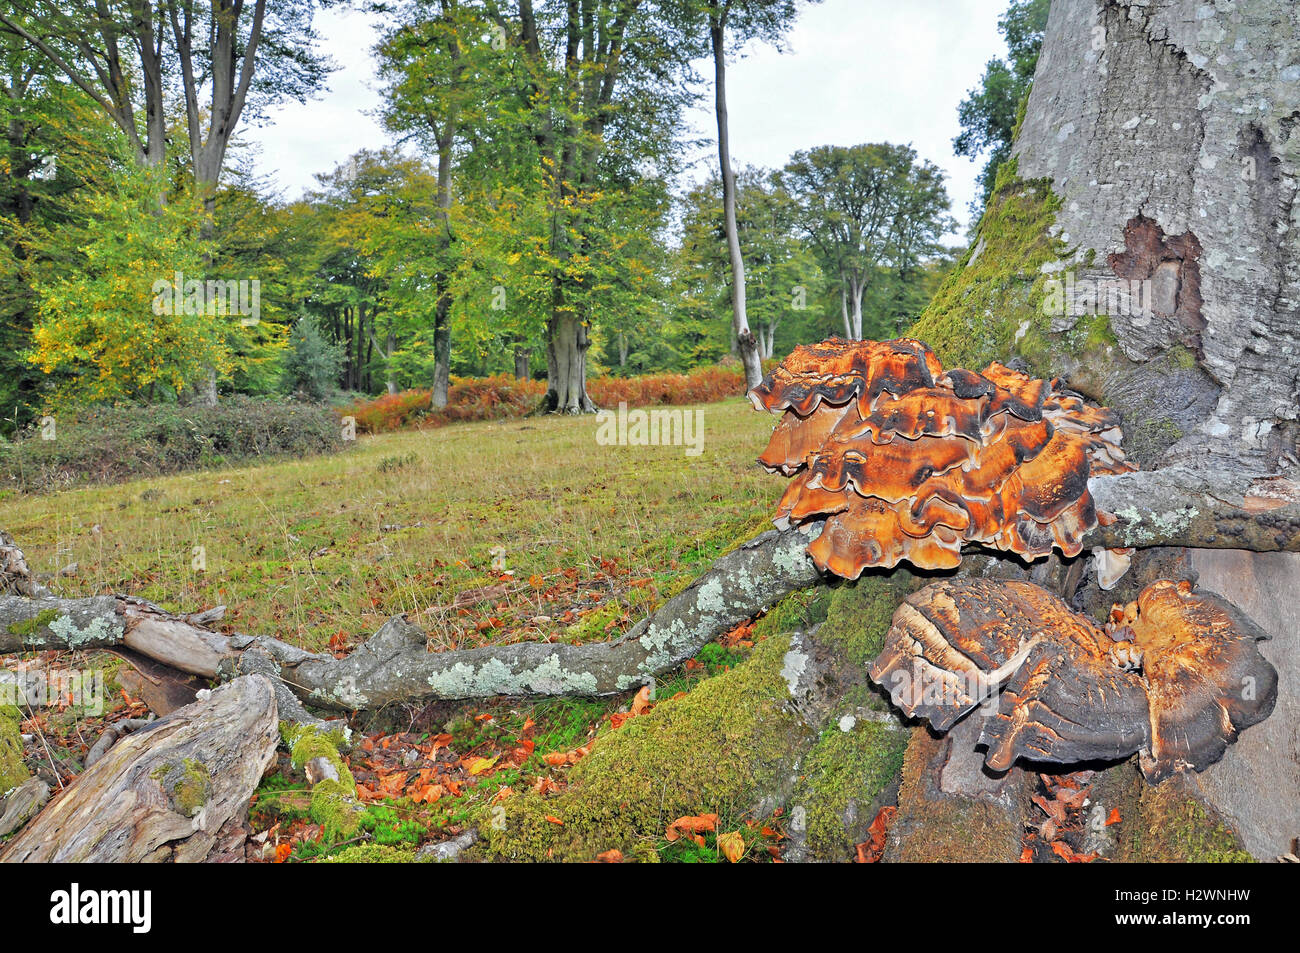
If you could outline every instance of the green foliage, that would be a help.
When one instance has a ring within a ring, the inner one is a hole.
[[[56,375],[59,397],[67,401],[146,399],[181,393],[209,367],[228,368],[227,325],[239,323],[237,318],[218,313],[206,296],[204,250],[199,233],[201,211],[197,203],[178,197],[163,199],[164,184],[157,175],[123,168],[82,199],[85,216],[80,222],[45,233],[36,242],[50,263],[36,268],[39,319],[33,330],[32,362],[47,375]],[[179,274],[181,287],[172,287]]]
[[[863,302],[867,291],[893,284],[896,297],[925,276],[925,263],[943,252],[938,240],[953,224],[948,212],[950,204],[941,170],[931,162],[919,159],[912,147],[879,143],[848,147],[824,146],[796,153],[775,179],[793,198],[798,223],[814,247],[823,272],[837,285],[845,336],[894,336],[880,320],[896,323],[900,308],[886,295],[871,323],[864,321]]]
[[[382,804],[374,804],[367,807],[359,822],[359,828],[372,834],[376,844],[393,847],[405,844],[416,845],[427,832],[427,827],[414,819],[402,817],[392,807]]]
[[[305,316],[296,322],[290,335],[289,349],[284,360],[284,388],[290,393],[300,394],[309,401],[324,401],[332,392],[343,364],[343,354],[338,346],[326,340],[314,319]]]
[[[1013,0],[997,25],[1008,45],[1009,57],[989,60],[979,86],[969,91],[959,107],[959,119],[962,130],[953,141],[954,152],[974,160],[987,153],[985,165],[978,179],[982,191],[973,203],[972,212],[976,217],[988,203],[994,190],[998,167],[1008,159],[1033,79],[1050,7],[1050,0]]]
[[[218,408],[130,405],[73,408],[55,418],[54,440],[43,439],[38,427],[0,446],[0,467],[9,485],[28,490],[53,490],[84,482],[114,482],[139,476],[152,476],[284,456],[298,457],[342,449],[339,419],[319,405],[229,397]]]

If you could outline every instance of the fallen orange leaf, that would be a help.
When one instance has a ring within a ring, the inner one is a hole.
[[[718,848],[731,863],[736,863],[744,856],[745,848],[743,838],[739,832],[727,832],[718,836],[717,840]]]
[[[696,816],[683,816],[674,821],[668,826],[665,836],[670,842],[678,839],[685,834],[698,834],[702,832],[711,832],[717,829],[718,814],[705,814]]]

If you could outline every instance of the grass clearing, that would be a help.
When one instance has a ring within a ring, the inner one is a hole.
[[[34,571],[52,574],[75,562],[76,574],[53,582],[65,596],[124,591],[182,613],[224,602],[227,628],[282,638],[310,648],[346,648],[370,635],[390,615],[405,612],[429,630],[434,647],[450,648],[521,639],[599,639],[616,635],[737,541],[761,529],[785,485],[754,464],[774,422],[737,398],[701,407],[704,453],[688,457],[683,447],[600,446],[593,417],[513,419],[362,437],[344,453],[252,467],[198,472],[37,496],[9,495],[0,501],[0,522],[21,544]]]

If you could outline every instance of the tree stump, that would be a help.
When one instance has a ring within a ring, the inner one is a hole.
[[[271,681],[261,675],[242,676],[119,742],[36,817],[0,853],[0,862],[187,862],[242,859],[249,799],[273,757],[278,740],[277,710]]]

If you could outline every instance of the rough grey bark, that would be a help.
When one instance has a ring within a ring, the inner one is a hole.
[[[1215,591],[1237,605],[1270,634],[1271,639],[1260,644],[1260,650],[1279,673],[1279,698],[1272,717],[1242,734],[1237,743],[1229,747],[1222,761],[1193,778],[1196,785],[1203,794],[1231,819],[1246,848],[1258,858],[1271,858],[1290,852],[1292,841],[1300,832],[1300,690],[1300,611],[1291,595],[1300,579],[1300,554],[1193,551],[1191,562],[1200,586]]]
[[[283,719],[317,723],[293,696],[320,707],[338,710],[378,708],[390,703],[422,699],[458,699],[513,695],[608,695],[634,688],[683,663],[715,637],[766,609],[790,592],[815,584],[820,577],[805,551],[808,537],[803,529],[767,532],[719,559],[705,574],[619,638],[611,642],[582,645],[531,643],[435,653],[427,652],[425,631],[396,616],[346,658],[309,653],[272,638],[225,635],[136,599],[109,596],[75,599],[0,596],[0,652],[124,646],[179,670],[208,678],[253,671],[277,678]]]
[[[1294,728],[1300,712],[1300,678],[1292,666],[1295,621],[1286,608],[1300,582],[1300,559],[1240,551],[1300,550],[1300,168],[1300,7],[1291,0],[1054,0],[1031,93],[1015,149],[1022,178],[1049,178],[1061,204],[1056,225],[1074,260],[1055,267],[1074,272],[1075,287],[1086,293],[1098,281],[1138,281],[1147,305],[1106,308],[1116,343],[1107,356],[1061,370],[1121,412],[1144,472],[1089,481],[1099,508],[1119,515],[1118,522],[1093,534],[1088,543],[1191,546],[1200,586],[1223,594],[1259,619],[1276,637],[1262,649],[1282,672],[1276,713],[1196,780],[1206,798],[1230,818],[1256,856],[1275,856],[1294,838],[1300,755]],[[1052,331],[1067,332],[1078,322],[1068,312],[1052,320]]]
[[[1220,390],[1214,408],[1173,446],[1167,462],[1203,463],[1208,455],[1216,468],[1252,475],[1295,469],[1300,408],[1300,201],[1300,9],[1290,0],[1211,4],[1193,0],[1054,0],[1031,95],[1015,149],[1023,178],[1049,177],[1063,205],[1057,220],[1063,240],[1076,249],[1076,278],[1150,280],[1154,300],[1150,315],[1124,308],[1110,317],[1122,359],[1144,365],[1172,348],[1187,347]],[[1060,330],[1073,322],[1066,315],[1056,325]]]
[[[541,407],[546,412],[572,415],[595,413],[598,409],[586,391],[586,356],[591,343],[587,325],[570,310],[563,310],[563,293],[556,278],[555,303],[552,316],[548,321],[548,330],[546,343],[548,388]]]
[[[270,680],[256,675],[236,679],[207,696],[115,744],[105,756],[84,771],[61,797],[24,827],[0,852],[0,862],[108,862],[242,860],[249,799],[274,755],[279,738],[274,691]]]

